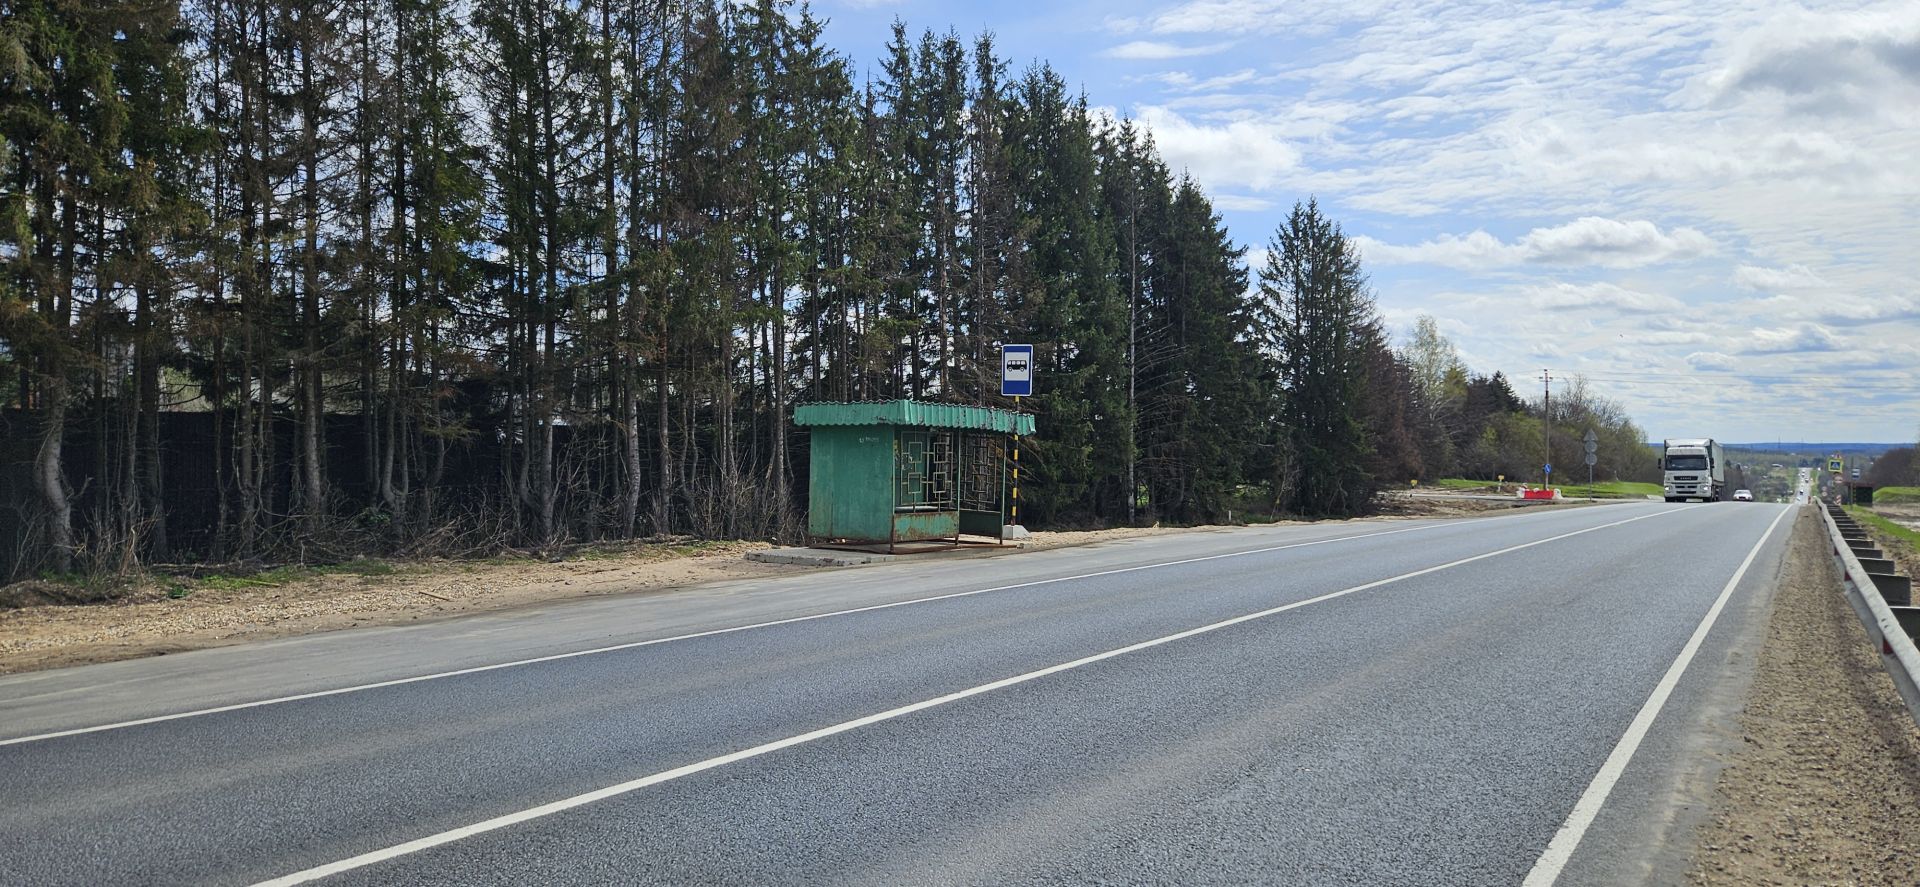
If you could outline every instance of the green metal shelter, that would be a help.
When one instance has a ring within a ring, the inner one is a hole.
[[[905,400],[871,402],[820,402],[797,405],[793,422],[811,430],[808,532],[810,544],[867,546],[919,542],[961,543],[963,535],[1002,539],[1006,522],[1009,436],[1031,435],[1035,426],[1033,416],[995,408]]]

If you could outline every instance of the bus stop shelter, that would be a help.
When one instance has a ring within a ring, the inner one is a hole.
[[[1004,541],[1008,500],[1009,436],[1031,435],[1035,426],[1033,416],[990,407],[903,400],[872,402],[814,402],[795,407],[794,424],[811,429],[808,542],[815,547],[884,547],[890,553],[903,543],[961,544],[966,536]]]

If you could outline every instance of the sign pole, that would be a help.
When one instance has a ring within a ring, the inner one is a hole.
[[[1019,515],[1019,420],[1022,397],[1032,394],[1034,365],[1033,358],[1034,347],[1030,344],[1006,344],[1001,347],[1002,357],[1001,396],[1012,396],[1015,407],[1015,418],[1012,440],[1011,526],[1021,526]]]
[[[1589,486],[1594,485],[1595,469],[1597,458],[1598,439],[1594,430],[1589,429],[1584,437],[1585,454],[1584,459],[1585,463],[1589,469]]]

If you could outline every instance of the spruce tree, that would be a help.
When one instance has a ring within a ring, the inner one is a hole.
[[[1156,513],[1184,523],[1225,519],[1237,486],[1244,482],[1256,437],[1251,432],[1268,422],[1260,355],[1251,335],[1252,309],[1246,296],[1247,280],[1240,253],[1207,199],[1192,179],[1182,178],[1173,197],[1163,241],[1155,253],[1150,321],[1150,393],[1142,405],[1154,418],[1145,424],[1152,499]]]
[[[1122,484],[1126,520],[1136,521],[1141,489],[1140,464],[1150,433],[1142,430],[1150,424],[1157,429],[1166,427],[1165,408],[1178,409],[1185,401],[1155,397],[1156,381],[1171,376],[1160,369],[1174,354],[1172,340],[1156,334],[1157,300],[1164,294],[1155,286],[1162,250],[1167,248],[1172,178],[1154,151],[1150,138],[1130,121],[1100,126],[1096,142],[1105,214],[1116,239],[1116,281],[1126,305],[1125,388],[1129,427],[1124,439],[1128,445],[1126,478]],[[1142,400],[1141,379],[1147,379],[1147,396]]]
[[[1367,466],[1372,451],[1364,413],[1368,396],[1368,346],[1377,322],[1356,251],[1338,225],[1320,213],[1316,200],[1297,204],[1269,241],[1267,263],[1260,273],[1261,311],[1269,348],[1277,363],[1284,399],[1281,413],[1287,459],[1274,483],[1279,508],[1313,516],[1358,514],[1368,506],[1377,485]]]
[[[1012,176],[1016,184],[1018,224],[1026,243],[1026,258],[1010,279],[1010,333],[1035,343],[1038,375],[1034,408],[1049,431],[1031,444],[1035,518],[1079,521],[1118,510],[1131,449],[1125,389],[1126,306],[1114,273],[1116,259],[1111,220],[1102,210],[1092,127],[1084,98],[1070,98],[1058,74],[1044,66],[1028,71],[1016,89],[1016,109],[1009,124]]]

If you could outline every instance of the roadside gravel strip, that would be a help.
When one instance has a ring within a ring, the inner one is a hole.
[[[1786,566],[1742,720],[1744,742],[1720,774],[1712,822],[1700,830],[1690,879],[1699,884],[1920,884],[1920,736],[1853,610],[1843,598],[1818,511],[1808,507],[1796,522]]]

